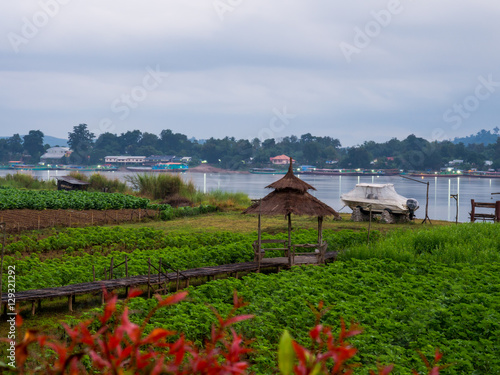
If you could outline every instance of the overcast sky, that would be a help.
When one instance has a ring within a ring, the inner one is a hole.
[[[199,138],[233,136],[237,138],[276,138],[307,133],[338,138],[344,147],[370,140],[385,141],[395,137],[402,139],[412,133],[430,140],[450,139],[499,126],[500,82],[500,2],[491,0],[366,0],[362,1],[302,0],[150,0],[146,1],[62,0],[3,0],[0,14],[0,135],[25,134],[33,128],[64,139],[76,124],[86,123],[96,135],[109,131],[117,134],[136,129],[159,134],[164,128]]]

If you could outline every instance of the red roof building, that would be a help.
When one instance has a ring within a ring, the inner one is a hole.
[[[281,165],[288,165],[290,162],[290,157],[283,154],[275,157],[271,157],[270,160],[272,164]],[[297,162],[293,159],[292,160],[294,163]]]

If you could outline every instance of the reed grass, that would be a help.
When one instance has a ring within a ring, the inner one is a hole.
[[[368,259],[372,258],[391,259],[396,261],[413,263],[421,260],[434,261],[446,264],[466,263],[471,264],[484,264],[494,262],[500,262],[500,228],[499,224],[483,223],[466,223],[452,226],[428,228],[415,231],[401,230],[389,233],[384,240],[367,245],[360,245],[352,247],[339,255],[339,259]]]
[[[49,190],[55,190],[57,186],[55,180],[48,180],[46,181],[37,179],[37,178],[32,176],[32,175],[20,173],[14,174],[8,174],[4,177],[0,177],[0,186],[38,190],[46,189]]]
[[[105,189],[109,192],[116,193],[114,192],[123,193],[132,193],[132,189],[125,183],[116,178],[112,179],[105,176],[99,173],[94,173],[89,176],[84,174],[77,171],[72,171],[69,175],[74,178],[89,183],[88,190],[91,191],[104,191]]]
[[[247,194],[239,192],[234,193],[217,190],[206,193],[201,192],[197,189],[192,181],[184,181],[179,175],[161,174],[145,174],[126,176],[126,179],[139,194],[154,200],[163,200],[173,196],[180,196],[189,200],[194,205],[206,204],[215,205],[222,209],[239,209],[243,207],[247,207],[251,202]]]
[[[181,177],[177,175],[163,174],[145,174],[130,175],[125,177],[126,179],[139,194],[154,200],[163,199],[171,196],[178,195],[186,197],[195,193],[196,189],[193,183],[183,181]]]

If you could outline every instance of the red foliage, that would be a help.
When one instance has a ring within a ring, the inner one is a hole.
[[[128,299],[141,295],[139,290],[132,290],[124,304],[123,312],[118,312],[116,295],[108,296],[103,312],[98,318],[102,325],[97,332],[91,333],[89,329],[90,320],[81,322],[74,328],[63,325],[69,339],[63,342],[49,337],[34,330],[28,330],[24,338],[16,347],[16,355],[17,369],[11,371],[23,374],[82,374],[87,373],[83,364],[84,355],[89,357],[92,369],[100,370],[102,374],[170,374],[174,375],[201,374],[221,374],[225,375],[238,374],[246,374],[250,364],[243,359],[250,350],[245,344],[244,339],[230,327],[234,324],[254,317],[250,315],[237,315],[237,310],[247,304],[234,293],[233,308],[227,317],[223,317],[214,309],[219,324],[212,327],[212,333],[203,348],[196,347],[181,335],[174,343],[170,342],[175,332],[157,328],[145,335],[144,330],[151,317],[160,307],[175,304],[186,298],[188,292],[182,292],[163,298],[156,296],[159,301],[140,326],[129,321]],[[311,348],[307,349],[292,340],[294,356],[287,359],[291,361],[289,369],[296,375],[317,374],[351,374],[355,365],[350,362],[358,350],[348,343],[347,339],[361,333],[360,327],[352,322],[348,329],[342,319],[338,337],[333,334],[331,328],[319,324],[320,317],[326,312],[321,302],[318,308],[312,308],[317,318],[317,325],[309,331],[312,342]],[[51,360],[41,364],[35,369],[26,369],[26,361],[29,355],[29,346],[37,342],[42,349],[51,348],[55,354]],[[443,366],[437,366],[437,362],[441,359],[441,355],[437,350],[433,365],[422,355],[430,375],[437,375]],[[393,369],[393,365],[379,368],[378,375],[388,375]],[[23,323],[19,318],[18,325]]]

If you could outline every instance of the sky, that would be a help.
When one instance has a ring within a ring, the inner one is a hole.
[[[498,43],[500,32],[500,2],[489,0],[367,0],[361,1],[299,0],[134,0],[109,1],[97,0],[11,0],[2,2],[0,16],[0,135],[25,134],[30,130],[41,130],[44,134],[64,138],[78,124],[85,123],[96,136],[105,132],[120,134],[133,129],[158,134],[165,128],[200,139],[230,137],[250,139],[279,138],[307,133],[338,138],[343,146],[353,146],[368,141],[384,142],[392,138],[404,139],[411,134],[431,140],[452,139],[499,126],[498,115],[500,100],[500,49]]]

